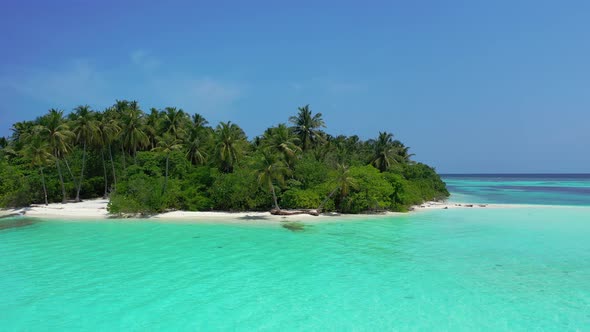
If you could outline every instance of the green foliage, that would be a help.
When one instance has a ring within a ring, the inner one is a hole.
[[[182,200],[182,210],[195,211],[203,211],[212,210],[213,206],[212,199],[203,191],[196,187],[189,187],[181,193]]]
[[[11,166],[3,162],[0,162],[0,207],[17,207],[28,206],[31,202],[33,197],[31,195],[30,185],[22,171],[13,166]]]
[[[108,205],[108,212],[115,214],[135,214],[148,215],[164,211],[164,198],[162,194],[163,177],[150,176],[142,172],[134,172],[126,181],[122,181],[119,185],[116,193],[112,195]]]
[[[315,159],[310,154],[306,154],[297,163],[294,167],[294,178],[298,181],[302,189],[312,188],[317,186],[327,180],[329,173],[329,167],[324,163]]]
[[[211,168],[204,166],[190,169],[190,171],[187,175],[184,181],[182,181],[181,193],[182,201],[182,209],[192,211],[204,211],[213,209],[213,204],[212,200],[209,196],[207,191],[212,185],[215,179]]]
[[[377,169],[370,165],[365,166],[356,166],[350,168],[350,176],[356,180],[357,188],[351,190],[350,194],[343,203],[342,210],[349,213],[358,213],[368,211],[374,211],[385,210],[391,206],[391,197],[394,191],[393,187]]]
[[[308,189],[290,188],[283,193],[281,202],[282,206],[286,208],[299,209],[314,209],[318,207],[321,203],[325,195],[326,194],[317,189]]]
[[[242,157],[245,151],[247,145],[246,136],[242,129],[231,121],[226,123],[222,122],[218,125],[215,131],[216,152],[215,154],[219,168],[222,172],[231,173],[234,169]]]
[[[409,206],[421,204],[425,201],[445,199],[449,194],[444,183],[434,169],[422,163],[406,164],[398,165],[385,174],[387,179],[395,189],[395,193],[392,199],[392,205],[391,209],[394,211],[406,211]]]
[[[259,185],[257,177],[255,173],[247,169],[237,169],[232,173],[222,173],[217,176],[209,192],[213,205],[213,209],[218,210],[234,211],[253,210],[260,210],[267,209],[272,206],[272,199],[264,189]]]
[[[416,203],[412,203],[407,201],[408,192],[407,190],[408,182],[402,175],[391,172],[385,172],[384,175],[385,180],[390,183],[393,189],[392,195],[390,197],[390,210],[395,211],[402,212],[406,212],[408,206]]]
[[[65,117],[63,111],[53,109],[34,121],[17,122],[12,127],[13,135],[7,140],[0,140],[0,206],[25,206],[32,203],[43,203],[46,190],[48,203],[79,197],[86,199],[110,195],[109,211],[115,214],[150,214],[173,210],[267,210],[274,207],[314,209],[352,213],[384,210],[405,211],[412,205],[449,196],[446,187],[434,169],[426,165],[413,162],[408,147],[387,132],[380,132],[378,138],[364,141],[357,136],[331,136],[322,131],[325,126],[321,113],[313,113],[308,106],[299,108],[297,114],[289,118],[290,125],[282,124],[272,127],[249,142],[243,130],[233,122],[223,122],[213,127],[199,114],[190,114],[173,107],[143,111],[138,102],[122,100],[100,113],[87,106],[80,106]]]
[[[308,104],[298,108],[298,115],[290,117],[289,121],[293,124],[293,132],[297,135],[303,151],[306,151],[315,146],[319,145],[323,140],[323,134],[319,129],[326,126],[322,118],[322,113],[317,113],[313,116]]]

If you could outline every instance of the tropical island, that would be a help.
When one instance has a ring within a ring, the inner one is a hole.
[[[432,167],[412,160],[409,148],[388,132],[379,132],[374,139],[362,140],[357,136],[331,135],[323,131],[326,127],[321,113],[313,113],[308,105],[298,108],[298,112],[285,123],[277,124],[250,140],[236,123],[222,122],[213,127],[201,114],[190,115],[181,109],[170,107],[143,112],[138,102],[122,100],[101,112],[92,110],[89,106],[78,106],[69,114],[53,108],[36,120],[13,123],[11,137],[0,139],[0,207],[6,208],[98,198],[109,199],[108,210],[111,215],[150,215],[174,210],[197,211],[270,211],[274,214],[338,212],[352,214],[390,211],[405,212],[412,206],[427,201],[445,199],[449,194],[444,183]]]

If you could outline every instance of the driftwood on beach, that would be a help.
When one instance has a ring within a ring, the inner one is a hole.
[[[273,215],[279,215],[286,216],[304,214],[308,214],[314,216],[319,216],[319,212],[318,211],[313,209],[305,210],[287,210],[277,209],[273,209],[269,212]]]

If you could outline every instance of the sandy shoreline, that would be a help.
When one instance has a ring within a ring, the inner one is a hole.
[[[170,220],[200,222],[253,223],[273,223],[289,221],[300,221],[311,222],[347,219],[360,219],[365,218],[369,215],[356,215],[348,214],[328,213],[317,216],[313,216],[305,214],[286,216],[271,215],[270,212],[258,212],[254,211],[244,212],[198,211],[173,211],[146,217],[130,218],[130,219],[153,220],[158,220],[163,221]],[[93,199],[76,203],[72,202],[64,203],[52,203],[47,206],[36,204],[26,208],[12,209],[0,209],[0,217],[15,216],[22,216],[47,219],[70,219],[89,220],[112,219],[121,219],[116,216],[110,215],[107,210],[108,199]],[[403,213],[388,212],[383,214],[377,214],[371,216],[384,216],[403,215]]]
[[[280,216],[272,215],[268,212],[229,212],[207,211],[194,212],[190,211],[172,211],[140,219],[153,220],[174,220],[198,222],[253,223],[273,223],[289,221],[320,222],[348,219],[348,220],[407,215],[407,213],[389,212],[378,214],[348,214],[328,213],[317,216],[313,216],[305,214],[288,216]],[[0,217],[13,216],[23,216],[50,219],[73,219],[86,220],[91,219],[95,220],[112,218],[118,219],[107,212],[108,199],[94,199],[76,203],[72,202],[66,203],[52,203],[46,206],[37,204],[26,208],[14,209],[0,209]],[[447,209],[479,209],[559,207],[564,206],[514,204],[489,204],[442,202],[427,202],[418,206],[413,207],[413,212]]]

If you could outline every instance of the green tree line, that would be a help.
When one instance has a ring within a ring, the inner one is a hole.
[[[379,132],[375,139],[361,140],[358,136],[330,135],[325,132],[325,124],[321,113],[313,113],[308,106],[301,107],[288,121],[266,129],[263,134],[249,140],[243,130],[235,123],[223,121],[213,127],[199,114],[191,115],[178,108],[152,109],[145,113],[136,101],[123,100],[102,111],[95,111],[86,105],[78,106],[69,114],[53,108],[35,120],[14,123],[11,137],[0,139],[0,207],[26,206],[34,203],[65,202],[100,197],[109,198],[109,211],[113,213],[135,213],[148,214],[177,209],[194,211],[215,210],[231,211],[281,209],[312,209],[353,213],[389,210],[406,211],[410,206],[429,200],[447,198],[448,192],[445,185],[433,168],[413,160],[408,147],[387,132]]]

